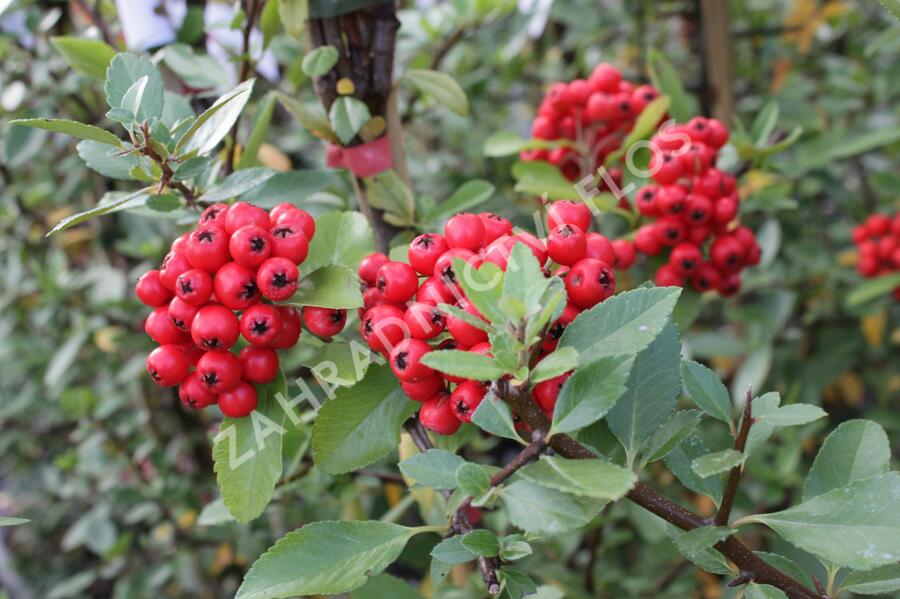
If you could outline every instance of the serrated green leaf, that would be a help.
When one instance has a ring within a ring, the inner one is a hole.
[[[722,482],[720,476],[712,476],[704,479],[698,476],[691,467],[693,460],[709,452],[700,438],[694,435],[690,435],[664,458],[665,464],[686,487],[694,492],[712,497],[717,506],[721,501],[722,495]]]
[[[362,307],[363,301],[358,285],[358,278],[355,272],[348,267],[335,264],[320,267],[311,273],[302,277],[299,282],[297,290],[289,303],[299,306],[314,306],[328,308],[339,308],[344,309]]]
[[[450,452],[438,449],[429,449],[424,453],[415,455],[400,462],[398,466],[403,475],[413,480],[417,486],[451,490],[457,487],[456,473],[459,467],[466,462],[463,458]]]
[[[892,564],[873,570],[852,572],[848,574],[841,584],[842,589],[858,595],[876,595],[885,594],[900,590],[900,564]]]
[[[552,432],[571,432],[585,427],[605,416],[627,391],[627,382],[635,363],[635,357],[628,355],[605,356],[587,365],[579,367],[565,382],[560,392],[554,410]]]
[[[46,234],[48,236],[81,223],[91,218],[112,212],[119,211],[133,205],[143,204],[150,193],[155,190],[155,187],[149,187],[129,194],[119,195],[109,201],[103,202],[91,209],[62,219]]]
[[[520,472],[522,477],[536,484],[551,488],[571,495],[608,501],[614,501],[624,496],[637,482],[637,477],[633,472],[615,464],[599,459],[573,460],[555,456],[542,456],[539,460],[523,468]]]
[[[302,266],[305,270],[312,271],[329,264],[339,264],[356,270],[361,259],[374,251],[374,242],[371,229],[365,217],[360,212],[329,212],[316,219],[316,234],[310,243],[309,256]]]
[[[304,73],[310,77],[318,77],[324,75],[332,69],[339,59],[339,52],[334,46],[324,45],[313,49],[305,55],[302,61],[302,69]]]
[[[442,563],[449,564],[455,564],[464,563],[475,560],[477,556],[462,544],[462,536],[453,536],[443,540],[434,547],[431,552],[431,556],[436,560]]]
[[[517,441],[524,444],[523,440],[516,431],[511,411],[507,404],[495,396],[491,389],[481,402],[472,415],[472,423],[488,433]]]
[[[732,449],[726,449],[699,457],[693,460],[692,467],[695,473],[701,478],[705,478],[728,471],[742,463],[744,459],[742,452]]]
[[[421,93],[443,104],[460,116],[466,116],[469,111],[469,104],[465,92],[452,76],[434,70],[418,69],[410,69],[405,76]]]
[[[667,533],[683,556],[702,569],[712,573],[726,575],[731,572],[724,557],[716,551],[712,549],[714,545],[731,535],[734,531],[726,527],[719,527],[705,526],[684,532],[670,524],[667,528]]]
[[[485,529],[477,529],[465,534],[462,538],[462,545],[474,554],[484,557],[496,557],[500,551],[500,543],[495,533]]]
[[[489,490],[491,481],[490,476],[484,467],[470,462],[465,462],[458,467],[455,475],[458,486],[463,493],[474,498],[480,497]]]
[[[705,366],[696,362],[685,360],[681,366],[683,388],[686,395],[705,412],[733,427],[732,412],[732,403],[727,389],[718,376]]]
[[[548,355],[539,362],[531,372],[531,383],[536,384],[551,379],[573,370],[578,366],[578,351],[570,347],[565,347],[557,350]]]
[[[507,373],[504,369],[500,367],[492,357],[486,355],[468,351],[452,350],[438,350],[426,353],[422,358],[421,362],[427,366],[446,374],[464,377],[472,380],[485,381],[493,381],[497,380]]]
[[[558,534],[583,527],[595,517],[604,506],[606,502],[591,498],[576,497],[523,479],[519,479],[503,488],[500,497],[513,525],[524,531],[537,534]]]
[[[57,36],[50,39],[52,44],[74,70],[80,74],[99,79],[104,79],[109,64],[116,53],[114,49],[103,41],[66,36]]]
[[[649,440],[642,460],[643,464],[662,459],[672,451],[686,438],[692,434],[701,421],[702,415],[699,410],[683,410],[677,412],[654,433]]]
[[[866,420],[851,420],[841,424],[828,435],[818,453],[806,479],[803,492],[804,501],[859,480],[887,472],[890,465],[891,452],[888,438],[883,428],[875,422]]]
[[[117,155],[122,151],[107,144],[89,140],[83,140],[77,144],[76,148],[79,156],[89,168],[109,178],[129,180],[133,178],[131,174],[132,169],[139,165],[140,160],[137,154],[130,154],[122,156]]]
[[[143,77],[147,76],[147,83],[140,104],[140,109],[135,114],[136,120],[140,121],[158,118],[162,115],[164,103],[164,86],[161,75],[156,67],[148,58],[130,53],[119,53],[111,59],[106,74],[105,91],[109,108],[127,108],[123,104],[126,94],[133,84]]]

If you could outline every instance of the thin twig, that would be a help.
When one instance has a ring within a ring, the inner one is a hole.
[[[99,30],[105,42],[111,46],[115,47],[115,37],[114,37],[105,21],[104,21],[100,12],[97,8],[90,7],[84,0],[73,0],[73,3],[86,13],[92,22]]]
[[[243,31],[242,44],[241,67],[239,73],[238,84],[242,83],[247,80],[251,72],[252,64],[252,59],[250,55],[250,41],[253,28],[261,6],[261,0],[250,0],[250,7],[246,14],[246,20]],[[238,136],[240,119],[237,119],[234,124],[230,133],[231,145],[227,155],[224,171],[227,175],[233,171],[237,153],[238,143]]]
[[[168,186],[180,192],[190,206],[194,206],[197,195],[196,191],[191,187],[179,181],[173,181],[174,172],[166,159],[159,155],[153,147],[151,142],[152,138],[148,123],[145,121],[141,126],[141,132],[143,136],[143,142],[139,149],[140,153],[148,157],[158,165],[161,171],[160,189]]]
[[[733,506],[742,472],[742,463],[731,469],[724,493],[722,501],[715,517],[715,526],[723,526],[727,525]],[[744,451],[753,420],[752,415],[752,390],[748,387],[740,429],[735,439],[734,447],[739,453]]]

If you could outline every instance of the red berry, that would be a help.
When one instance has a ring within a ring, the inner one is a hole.
[[[140,277],[135,286],[135,292],[141,302],[150,307],[160,307],[168,304],[172,297],[172,292],[162,283],[159,270],[150,270]]]
[[[195,268],[201,269],[213,274],[230,260],[229,249],[229,237],[225,230],[214,225],[205,225],[192,232],[189,239],[187,253],[191,265]]]
[[[547,252],[551,259],[560,264],[571,265],[585,256],[586,248],[587,243],[582,229],[574,225],[568,224],[562,224],[553,229],[547,239]]]
[[[732,273],[724,277],[723,277],[718,289],[720,294],[726,297],[730,297],[737,294],[740,290],[741,286],[741,278],[739,273]]]
[[[464,248],[475,252],[485,244],[486,234],[484,225],[479,217],[474,214],[462,213],[456,215],[449,219],[445,226],[444,236],[447,244],[450,248]]]
[[[275,223],[276,225],[289,224],[295,224],[299,226],[306,236],[308,240],[312,240],[316,231],[316,226],[315,221],[309,213],[302,209],[294,208],[296,209],[286,211],[279,215]]]
[[[513,228],[512,223],[507,219],[495,213],[489,212],[483,212],[478,214],[485,229],[485,245],[488,245],[498,238],[511,232]]]
[[[178,345],[164,344],[151,351],[146,360],[146,368],[156,384],[165,387],[172,387],[182,382],[188,374],[190,367],[189,361],[185,353]]]
[[[291,212],[298,209],[296,206],[289,202],[281,202],[269,210],[269,218],[272,223],[277,223],[278,219],[284,214]]]
[[[658,269],[654,278],[654,284],[661,287],[674,286],[683,287],[685,284],[685,279],[672,264],[664,264]]]
[[[168,314],[173,325],[177,328],[186,332],[190,331],[193,320],[200,309],[200,307],[186,302],[179,297],[175,297],[170,302],[168,308]]]
[[[165,257],[160,268],[160,281],[166,288],[173,292],[176,290],[178,277],[183,273],[191,269],[191,264],[184,253],[170,252]]]
[[[581,308],[586,309],[591,307],[613,295],[615,291],[615,278],[611,268],[606,262],[591,258],[585,258],[573,265],[565,279],[565,284],[569,300]]]
[[[453,338],[457,340],[461,345],[470,346],[488,340],[488,336],[487,332],[464,321],[450,314],[447,319],[447,328]],[[484,320],[482,316],[471,302],[464,298],[458,302],[458,307],[475,317]]]
[[[302,320],[305,327],[313,334],[319,337],[328,338],[333,337],[341,332],[346,324],[347,312],[343,309],[327,308],[311,306],[307,306],[302,309]]]
[[[656,216],[661,212],[657,203],[660,188],[654,185],[647,185],[639,189],[635,196],[635,204],[637,209],[642,215],[649,216]]]
[[[204,388],[213,393],[217,394],[234,389],[241,380],[242,372],[242,367],[239,359],[228,351],[208,351],[198,361],[196,371]]]
[[[408,251],[408,257],[409,263],[415,270],[424,275],[429,276],[433,274],[434,270],[434,264],[441,255],[449,249],[449,247],[444,239],[441,235],[427,233],[417,237],[410,243]]]
[[[269,215],[266,211],[261,208],[245,202],[237,202],[230,206],[226,213],[225,220],[225,230],[230,234],[232,234],[242,227],[249,225],[256,225],[267,231],[271,226]]]
[[[702,262],[703,258],[702,252],[698,246],[688,242],[683,242],[674,247],[669,258],[669,262],[678,274],[682,276],[687,276],[693,273],[699,266]]]
[[[586,249],[584,257],[591,258],[596,258],[609,264],[614,265],[617,259],[615,250],[612,244],[606,236],[599,233],[590,232],[585,235],[586,243]]]
[[[183,331],[178,329],[173,323],[169,315],[167,306],[162,306],[153,310],[147,317],[144,324],[144,330],[155,342],[161,345],[171,344],[176,345],[187,340],[189,336]]]
[[[592,90],[589,82],[585,79],[575,79],[568,83],[568,91],[572,104],[580,106],[584,106],[587,102]]]
[[[687,197],[687,221],[692,227],[707,224],[712,218],[714,211],[714,204],[708,197],[698,194],[689,194]]]
[[[715,202],[713,213],[713,221],[719,225],[725,225],[732,221],[736,216],[738,211],[738,202],[730,197],[723,197]]]
[[[372,287],[365,290],[363,294],[363,311],[367,310],[372,307],[383,304],[388,303],[381,292],[376,287]]]
[[[244,266],[255,268],[264,262],[269,256],[272,250],[272,240],[267,230],[255,225],[246,225],[234,231],[229,240],[229,252],[234,261]]]
[[[707,122],[707,128],[706,143],[717,149],[722,147],[727,143],[729,136],[729,132],[726,126],[720,121],[711,117]]]
[[[632,266],[636,258],[635,244],[625,239],[618,239],[611,242],[616,255],[614,267],[621,270],[626,270]]]
[[[594,90],[609,93],[617,91],[622,78],[620,71],[614,66],[608,63],[600,63],[593,70],[588,80],[590,85]]]
[[[458,278],[463,273],[457,273],[454,268],[454,261],[457,257],[462,260],[467,264],[473,265],[477,263],[478,259],[477,255],[470,250],[463,248],[454,248],[449,250],[439,257],[435,263],[433,275],[449,288],[456,287]]]
[[[203,307],[198,311],[191,324],[191,336],[195,344],[203,350],[224,350],[230,348],[238,339],[240,328],[237,316],[229,309],[221,305],[215,304]]]
[[[203,270],[194,268],[186,271],[179,276],[177,280],[175,292],[178,298],[188,303],[199,307],[209,301],[213,291],[213,283],[212,278],[209,273]]]
[[[521,243],[527,246],[534,256],[540,266],[542,266],[546,263],[547,257],[546,247],[543,242],[533,235],[526,232],[522,232],[510,238],[513,240],[513,244],[517,243]],[[577,225],[576,223],[569,223]]]
[[[591,210],[584,202],[567,200],[561,200],[553,202],[547,206],[547,220],[548,228],[552,229],[564,224],[571,224],[576,226],[583,232],[587,232],[590,228],[592,220]]]
[[[739,240],[731,236],[723,236],[715,239],[710,247],[710,258],[713,265],[719,270],[723,272],[736,272],[742,267],[745,254],[745,249]]]
[[[662,185],[667,185],[674,184],[684,174],[682,162],[669,153],[665,153],[655,152],[652,156],[649,164],[649,168],[652,175],[653,179]]]
[[[616,105],[614,97],[601,92],[597,92],[590,95],[586,104],[585,113],[590,121],[607,121],[613,119],[616,115]]]
[[[296,309],[290,306],[277,306],[282,325],[280,334],[277,338],[271,345],[272,348],[279,349],[287,349],[294,346],[299,338],[301,333],[301,319],[300,315]]]
[[[538,116],[532,123],[532,136],[537,139],[552,140],[558,138],[558,131],[555,122],[550,118],[542,116]]]
[[[253,270],[234,262],[229,262],[223,266],[216,272],[213,282],[215,296],[220,303],[232,310],[243,310],[259,301],[260,290],[257,286],[256,277]]]
[[[443,332],[446,326],[446,316],[434,305],[429,303],[419,302],[413,302],[408,306],[403,318],[407,326],[412,337],[425,340],[431,339]]]
[[[423,402],[441,391],[445,389],[446,381],[439,375],[436,374],[416,382],[410,382],[400,381],[401,387],[405,394],[413,401]]]
[[[247,346],[240,351],[238,358],[242,367],[242,375],[244,380],[255,383],[266,383],[275,379],[278,373],[279,363],[278,353],[273,349],[266,347]]]
[[[870,237],[879,237],[888,233],[891,228],[891,219],[887,215],[875,213],[869,216],[866,222],[866,228]]]
[[[691,278],[691,284],[697,291],[702,292],[718,289],[721,284],[721,276],[718,270],[712,265],[708,263],[704,263],[698,268],[696,272]]]
[[[658,243],[664,246],[672,247],[684,241],[687,235],[687,229],[683,222],[679,219],[674,217],[666,217],[660,219],[653,224],[653,231]]]
[[[212,225],[225,229],[225,219],[229,206],[223,203],[217,203],[209,206],[202,212],[198,222],[199,228],[208,225]]]
[[[389,257],[382,253],[372,253],[364,258],[360,263],[358,269],[358,273],[361,280],[370,285],[375,285],[377,273],[380,267],[390,261]]]
[[[422,357],[431,351],[431,347],[423,340],[410,338],[406,338],[397,343],[390,352],[390,367],[400,381],[413,382],[428,378],[434,375],[435,371],[421,362]]]
[[[309,241],[299,224],[295,222],[288,222],[283,224],[277,224],[269,230],[272,244],[271,256],[285,258],[296,264],[300,264],[307,259],[309,248]]]
[[[487,341],[476,344],[469,348],[469,352],[490,356],[492,356],[492,344],[488,341]]]
[[[535,403],[546,413],[552,414],[559,394],[565,382],[572,373],[566,373],[542,382],[535,385],[532,394]]]
[[[640,252],[647,255],[652,256],[659,254],[662,249],[662,245],[658,240],[655,231],[655,226],[652,224],[642,226],[638,229],[635,235],[634,242],[635,249]]]
[[[187,407],[195,409],[201,409],[217,403],[217,396],[203,387],[198,374],[195,372],[188,375],[181,384],[178,391],[179,398],[183,404]]]
[[[281,317],[277,308],[269,304],[256,304],[245,310],[240,318],[240,331],[244,338],[253,345],[263,347],[269,346],[277,340],[281,333],[282,327]]]
[[[558,341],[562,336],[568,325],[577,317],[581,310],[575,304],[568,302],[559,318],[549,328],[547,337],[551,340]]]
[[[423,402],[419,412],[419,418],[423,426],[428,429],[442,435],[453,435],[459,428],[461,423],[454,413],[449,392],[442,391]]]
[[[363,316],[361,320],[361,335],[371,348],[377,352],[388,352],[408,334],[407,327],[403,319],[405,313],[394,305],[384,304],[369,309]]]
[[[231,418],[240,418],[248,416],[256,409],[258,401],[257,393],[252,384],[241,380],[233,389],[219,394],[218,403],[220,409],[225,416]]]
[[[660,189],[656,203],[659,210],[660,214],[676,216],[681,214],[685,211],[688,204],[687,195],[683,189],[678,186],[670,185]]]
[[[460,383],[452,393],[450,399],[453,412],[458,420],[462,422],[471,422],[472,415],[478,407],[486,395],[488,388],[485,384],[477,381],[467,380]]]
[[[453,303],[454,299],[453,294],[444,282],[433,276],[428,278],[422,283],[417,292],[415,298],[417,302],[435,305],[442,303]]]
[[[299,275],[298,267],[290,260],[279,257],[268,258],[260,267],[256,276],[256,284],[263,296],[273,301],[284,301],[290,298],[297,290]]]
[[[384,296],[389,303],[400,304],[409,300],[416,292],[418,288],[418,276],[415,269],[407,263],[390,261],[380,267],[376,276],[376,287]]]

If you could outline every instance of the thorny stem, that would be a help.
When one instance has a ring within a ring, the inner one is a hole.
[[[730,472],[721,504],[715,518],[715,526],[725,526],[728,522],[736,495],[742,472],[742,465],[738,464]],[[752,390],[748,387],[740,429],[735,439],[734,447],[739,453],[744,451],[751,426],[753,422],[752,415]]]
[[[143,142],[139,148],[140,153],[148,157],[158,165],[162,174],[160,180],[160,190],[167,186],[180,192],[190,206],[194,206],[197,195],[196,190],[182,182],[177,181],[173,181],[174,172],[166,159],[159,155],[153,147],[151,143],[152,139],[148,123],[145,121],[141,126],[141,132],[143,136]]]

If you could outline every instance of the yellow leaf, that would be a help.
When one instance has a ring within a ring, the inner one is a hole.
[[[181,513],[177,518],[177,525],[180,530],[185,530],[193,526],[196,521],[198,515],[196,510],[188,510]]]
[[[404,494],[404,489],[400,485],[393,483],[384,484],[384,492],[389,506],[393,507],[401,500]]]
[[[848,249],[839,253],[836,261],[839,266],[844,267],[855,267],[857,263],[858,259],[858,252],[852,249]]]
[[[348,78],[343,78],[337,81],[336,88],[337,94],[345,96],[348,95],[352,95],[355,91],[355,86],[352,80]]]
[[[118,326],[106,326],[95,331],[93,337],[95,345],[102,351],[106,353],[116,353],[119,349],[119,345],[118,341],[121,337],[123,333],[123,329]]]
[[[257,156],[262,165],[279,171],[284,172],[291,170],[292,165],[289,157],[272,144],[264,143],[260,147]]]
[[[769,187],[779,182],[782,179],[777,175],[770,172],[755,169],[749,171],[743,178],[740,190],[741,197],[745,197]]]
[[[878,348],[883,344],[887,322],[887,308],[883,308],[875,313],[863,316],[860,323],[863,335],[868,344],[872,347]]]

